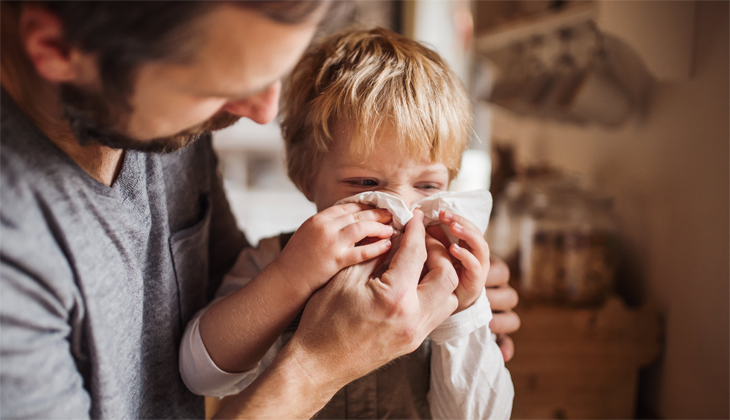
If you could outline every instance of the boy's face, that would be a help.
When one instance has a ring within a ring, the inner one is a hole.
[[[337,121],[331,128],[333,140],[328,152],[323,159],[313,183],[309,199],[315,203],[318,211],[322,211],[344,198],[366,191],[382,191],[400,197],[408,207],[414,202],[435,193],[447,190],[449,182],[448,170],[444,164],[431,162],[427,153],[418,159],[412,158],[400,151],[394,140],[396,133],[392,126],[383,124],[375,136],[375,150],[365,160],[350,155],[350,142],[354,129],[345,121]]]

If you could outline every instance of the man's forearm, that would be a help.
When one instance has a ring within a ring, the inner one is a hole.
[[[311,364],[312,360],[302,349],[296,346],[286,345],[268,369],[253,383],[242,392],[228,405],[214,417],[219,418],[238,418],[247,419],[266,418],[287,419],[300,418],[311,418],[330,400],[340,387],[332,381],[327,379],[324,375],[312,376],[312,370],[302,365],[300,361],[304,360]]]

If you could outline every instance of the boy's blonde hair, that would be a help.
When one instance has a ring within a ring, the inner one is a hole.
[[[350,153],[366,159],[376,146],[374,135],[382,124],[392,124],[397,134],[395,140],[403,152],[416,159],[428,152],[432,161],[444,163],[452,180],[458,172],[462,154],[467,147],[471,129],[471,108],[469,100],[460,81],[438,54],[415,41],[383,28],[346,30],[324,38],[306,53],[294,69],[290,78],[282,112],[282,131],[285,142],[289,177],[306,196],[310,194],[310,187],[323,157],[332,141],[330,126],[337,120],[343,119],[349,122],[354,129],[350,147]]]

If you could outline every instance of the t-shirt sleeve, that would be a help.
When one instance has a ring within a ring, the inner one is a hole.
[[[489,322],[492,317],[490,306],[484,290],[475,303],[469,308],[450,317],[431,333],[432,345],[430,387],[428,395],[429,404],[433,418],[451,419],[455,418],[472,419],[510,419],[514,390],[510,375],[504,364],[503,357],[489,329]]]
[[[239,373],[231,373],[221,370],[212,360],[202,340],[199,330],[199,319],[210,305],[194,316],[188,324],[180,346],[180,373],[186,385],[194,394],[216,397],[221,397],[239,393],[248,386],[270,365],[282,346],[280,337],[270,348],[259,363],[250,370]],[[216,293],[216,300],[221,299],[243,287],[257,275],[261,270],[278,256],[280,249],[278,237],[262,239],[256,249],[248,248],[241,252],[231,270],[224,278],[223,283]]]
[[[83,340],[75,336],[81,329],[73,329],[70,324],[83,318],[83,310],[79,304],[78,290],[56,288],[51,277],[54,269],[59,272],[57,277],[67,277],[67,273],[61,273],[60,266],[54,266],[53,254],[42,253],[46,242],[38,238],[31,246],[35,247],[35,255],[52,255],[46,259],[36,258],[28,262],[26,257],[34,251],[22,248],[31,241],[22,241],[17,237],[21,233],[3,223],[1,233],[4,244],[14,244],[14,247],[4,247],[0,256],[0,319],[3,327],[0,336],[0,418],[89,418],[91,401],[79,369],[84,369],[84,360],[75,360],[73,355],[82,353],[73,347]]]

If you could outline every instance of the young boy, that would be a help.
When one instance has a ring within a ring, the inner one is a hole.
[[[436,53],[411,40],[383,29],[345,31],[327,38],[305,55],[294,70],[284,107],[282,127],[286,144],[289,176],[307,198],[316,204],[318,212],[294,233],[261,240],[257,248],[244,251],[218,291],[218,298],[190,322],[183,338],[180,366],[183,378],[192,392],[213,397],[238,393],[260,375],[296,330],[300,313],[308,298],[341,269],[386,254],[391,246],[390,212],[357,203],[335,205],[338,201],[366,191],[382,191],[400,198],[407,205],[447,189],[457,171],[471,131],[470,103],[458,79]],[[439,219],[460,242],[447,247],[458,269],[459,284],[455,292],[459,302],[456,312],[415,351],[345,386],[316,417],[328,418],[509,418],[514,390],[500,352],[489,331],[490,309],[483,287],[489,268],[489,252],[481,232],[468,220],[450,212],[441,212]],[[443,242],[449,241],[440,226],[430,226],[427,232]]]

